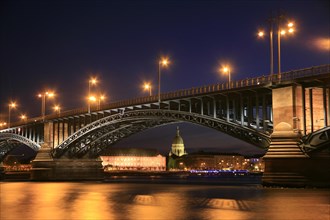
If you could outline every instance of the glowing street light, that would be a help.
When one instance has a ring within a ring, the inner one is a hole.
[[[274,45],[273,40],[273,27],[274,19],[272,16],[269,20],[268,18],[269,26],[269,31],[270,47],[270,74],[273,75],[274,71],[274,54],[273,49]],[[263,38],[266,35],[264,31],[262,30],[258,32],[258,36],[259,38]]]
[[[270,45],[270,74],[272,75],[274,72],[274,54],[273,50],[274,46],[273,40],[274,28],[274,23],[277,23],[277,37],[278,43],[277,41],[278,51],[278,71],[279,77],[280,79],[281,69],[281,36],[283,36],[287,33],[292,34],[294,33],[294,23],[292,22],[288,22],[287,27],[288,28],[283,28],[282,26],[282,22],[284,19],[284,15],[280,15],[276,17],[272,17],[267,21],[269,21],[270,31],[269,29]],[[259,31],[257,35],[261,38],[265,36],[265,32],[263,31]]]
[[[149,96],[153,95],[152,94],[151,88],[152,88],[150,83],[145,83],[144,86],[144,90],[148,91],[149,92]]]
[[[22,121],[26,121],[27,120],[27,116],[24,114],[23,113],[20,117],[20,118]]]
[[[0,128],[1,128],[7,125],[7,123],[5,122],[0,122]]]
[[[160,109],[160,105],[161,99],[160,100],[161,87],[161,67],[164,66],[162,67],[167,67],[169,64],[169,60],[166,58],[161,58],[163,59],[159,60],[158,71],[158,97],[159,107]]]
[[[58,115],[60,115],[61,107],[58,105],[54,105],[53,108],[54,111],[58,113]]]
[[[97,109],[100,109],[101,104],[101,100],[102,101],[106,99],[106,96],[104,95],[96,96],[92,95],[88,97],[88,102],[90,103],[94,102],[92,103],[96,103],[97,101]]]
[[[222,71],[226,74],[228,74],[228,84],[230,85],[228,87],[230,90],[231,86],[231,75],[230,68],[226,66],[227,67],[224,67]]]
[[[9,103],[8,108],[8,128],[10,128],[11,114],[11,110],[16,108],[17,106],[18,105],[14,102],[10,102],[12,103]]]
[[[46,109],[46,97],[51,98],[52,98],[56,95],[52,92],[46,91],[46,92],[39,94],[38,93],[38,97],[42,99],[42,103],[41,108],[42,117],[43,121],[45,119]]]
[[[287,25],[288,29],[286,30],[287,29],[282,28],[281,23],[281,17],[282,19],[281,15],[278,19],[278,71],[279,77],[280,79],[281,69],[281,35],[285,35],[287,30],[291,35],[294,31],[294,26],[293,22],[289,22]]]
[[[96,85],[98,82],[97,78],[93,77],[88,81],[88,113],[90,113],[90,101],[94,101],[91,99],[91,95],[90,93],[91,87],[92,85]]]
[[[101,103],[101,101],[105,100],[106,96],[105,98],[105,95],[100,95],[98,98],[98,109],[100,109]]]

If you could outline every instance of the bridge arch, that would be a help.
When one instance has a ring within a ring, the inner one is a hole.
[[[269,146],[270,140],[269,135],[262,133],[250,128],[228,122],[224,120],[194,113],[170,110],[156,109],[144,109],[142,110],[133,110],[112,115],[98,120],[84,127],[70,136],[59,145],[53,149],[52,154],[54,158],[68,157],[69,158],[82,158],[84,157],[93,158],[97,157],[102,150],[112,144],[124,138],[149,128],[171,123],[186,122],[200,125],[212,128],[249,143],[255,146],[265,149]]]
[[[16,145],[17,147],[17,143],[23,144],[31,148],[33,150],[38,152],[41,147],[41,146],[33,141],[23,136],[17,134],[11,133],[0,133],[0,161],[4,161],[3,160],[9,151],[11,151]]]

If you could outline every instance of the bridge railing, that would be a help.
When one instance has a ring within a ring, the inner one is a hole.
[[[317,66],[303,69],[290,71],[281,73],[282,74],[265,75],[257,77],[244,79],[230,82],[230,87],[228,82],[224,83],[215,84],[192,88],[175,91],[161,94],[161,100],[169,100],[175,98],[183,98],[192,96],[196,95],[200,95],[217,92],[223,91],[231,89],[237,89],[251,86],[266,85],[272,83],[279,83],[296,79],[315,76],[325,74],[330,74],[330,63],[325,65]],[[140,97],[132,99],[119,101],[107,104],[101,105],[99,109],[95,107],[91,107],[91,111],[100,111],[112,109],[116,109],[123,108],[129,106],[146,104],[151,103],[155,103],[159,100],[157,95],[150,96]],[[85,107],[83,108],[75,109],[61,112],[60,114],[56,113],[56,114],[47,115],[44,119],[49,120],[57,118],[73,116],[81,114],[86,114],[88,109]],[[17,125],[43,121],[42,117],[38,117],[32,118],[24,122],[20,122],[12,123],[13,126],[19,126]]]
[[[222,91],[230,89],[236,89],[245,87],[263,85],[271,83],[279,83],[300,78],[309,77],[322,74],[330,73],[330,64],[308,68],[297,70],[286,72],[280,74],[276,74],[245,79],[234,81],[230,83],[230,88],[228,82],[219,84],[208,85],[194,88],[186,89],[162,94],[161,96],[162,100],[170,99],[174,98],[185,97],[195,95],[210,93]]]

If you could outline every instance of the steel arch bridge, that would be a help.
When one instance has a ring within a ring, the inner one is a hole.
[[[177,122],[187,122],[200,125],[218,130],[264,149],[268,147],[270,142],[270,138],[268,134],[261,133],[249,128],[226,122],[225,120],[217,119],[208,116],[204,116],[187,112],[174,111],[170,110],[147,109],[145,110],[138,110],[115,114],[101,119],[92,123],[81,129],[69,137],[53,150],[52,154],[54,158],[64,157],[75,158],[79,158],[86,157],[93,158],[97,157],[102,150],[112,144],[113,144],[122,139],[136,133],[149,128],[159,126],[165,124]]]
[[[54,149],[51,155],[56,158],[93,158],[106,147],[128,136],[146,129],[170,123],[185,122],[196,124],[215,129],[222,132],[261,148],[267,148],[270,143],[270,135],[276,125],[283,121],[291,126],[291,132],[298,133],[305,135],[330,125],[330,64],[314,67],[265,76],[235,81],[229,83],[216,84],[161,94],[161,102],[155,95],[111,103],[97,107],[93,105],[90,112],[85,108],[71,110],[57,114],[53,114],[42,117],[32,118],[25,121],[12,123],[10,128],[0,130],[0,151],[3,156],[18,143],[23,143],[37,151],[43,143],[47,143],[49,147]],[[277,155],[289,155],[291,151],[285,152],[277,149],[272,152]],[[286,106],[285,110],[280,106]]]
[[[41,146],[33,141],[23,136],[17,134],[11,133],[0,133],[0,162],[3,161],[3,160],[7,154],[9,152],[15,147],[21,144],[23,144],[31,148],[33,150],[38,152],[41,147]]]

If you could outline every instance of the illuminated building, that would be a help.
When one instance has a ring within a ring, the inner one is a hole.
[[[261,158],[245,158],[244,156],[237,154],[208,153],[206,152],[197,152],[185,156],[176,158],[174,163],[173,168],[179,170],[245,170],[262,172],[264,169],[264,164]]]
[[[174,169],[176,168],[175,163],[175,162],[177,158],[182,156],[187,155],[187,152],[185,151],[184,142],[181,136],[180,135],[179,127],[177,127],[176,135],[173,140],[172,142],[172,146],[170,152],[169,151],[168,168],[169,170]]]
[[[106,151],[100,156],[102,160],[102,164],[106,171],[117,170],[132,170],[155,171],[166,171],[166,159],[164,156],[160,155],[158,151],[149,149],[145,149],[127,148],[117,149],[111,148]]]
[[[177,127],[176,135],[173,140],[172,145],[171,152],[170,150],[169,156],[174,155],[178,156],[179,157],[183,155],[186,155],[187,153],[184,148],[184,142],[181,136],[180,135],[179,127]]]

